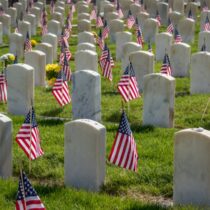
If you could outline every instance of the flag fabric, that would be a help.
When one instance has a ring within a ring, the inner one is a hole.
[[[156,20],[158,21],[158,25],[160,28],[161,24],[161,18],[159,13],[157,9],[156,14]]]
[[[66,0],[67,5],[68,4],[71,4],[71,0]]]
[[[175,28],[174,35],[175,43],[179,43],[182,42],[182,38],[180,34],[179,33],[177,28]]]
[[[102,19],[100,15],[97,15],[96,22],[96,27],[99,28],[104,26]]]
[[[66,55],[66,53],[64,53],[64,57],[63,72],[65,77],[67,81],[70,81],[71,77],[71,70],[69,65],[68,62]]]
[[[210,31],[210,24],[209,19],[207,14],[204,25],[204,31]]]
[[[174,28],[174,27],[170,19],[169,17],[168,22],[167,32],[173,34]]]
[[[124,17],[121,7],[120,8],[119,0],[117,0],[117,5],[116,10],[118,14],[119,18],[123,18]]]
[[[109,56],[110,61],[112,68],[114,65],[114,61],[112,57],[111,56],[110,51],[106,44],[104,44],[104,48],[100,57],[100,65],[102,69],[103,69],[103,68],[105,61],[108,57]]]
[[[18,26],[18,19],[16,19],[15,30],[14,31],[15,33],[19,33]]]
[[[97,18],[96,15],[97,17],[96,12],[96,6],[94,6],[92,11],[91,12],[90,16],[90,20],[95,20]]]
[[[137,81],[136,79],[134,70],[131,61],[130,63],[127,67],[118,84],[118,90],[121,95],[123,98],[125,102],[127,102],[140,97]]]
[[[205,40],[201,48],[201,51],[206,51],[206,47]]]
[[[32,50],[32,47],[29,35],[29,31],[28,33],[27,31],[26,38],[24,45],[25,52],[28,52]]]
[[[6,78],[4,73],[0,73],[0,102],[6,103],[7,101],[7,85]]]
[[[113,61],[111,57],[109,49],[108,48],[108,53],[106,58],[105,59],[101,61],[102,75],[106,78],[108,78],[111,82],[112,80],[112,67],[114,66],[114,62],[111,61]]]
[[[130,10],[129,9],[127,20],[127,26],[130,30],[132,28],[135,23],[135,19]]]
[[[102,51],[103,47],[104,49],[104,41],[102,37],[102,32],[100,28],[99,33],[97,37],[97,43]]]
[[[75,4],[72,4],[71,9],[72,14],[76,11],[75,6]]]
[[[69,61],[72,55],[70,51],[66,45],[64,44],[66,43],[62,43],[61,50],[61,52],[59,60],[60,64],[63,65],[64,63],[64,53],[68,62]]]
[[[56,80],[52,89],[52,93],[59,104],[61,106],[63,106],[71,102],[71,98],[69,92],[68,84],[65,77],[63,70],[61,68],[61,71],[60,71]]]
[[[67,15],[65,28],[69,30],[69,32],[70,32],[72,28],[71,19],[70,15]]]
[[[16,202],[16,210],[46,210],[41,200],[37,194],[37,193],[31,184],[27,177],[25,173],[21,171],[20,177],[19,179],[19,183],[17,195]]]
[[[143,47],[143,43],[144,41],[141,29],[141,27],[139,26],[136,33],[137,33],[137,43],[142,47]]]
[[[70,10],[67,16],[67,20],[68,18],[71,22],[72,21],[73,15],[72,11]]]
[[[102,33],[103,40],[104,39],[108,38],[109,32],[109,28],[106,20],[105,19]]]
[[[138,22],[138,18],[136,18],[135,21],[135,30],[137,34],[137,30],[138,30],[140,26]]]
[[[68,47],[69,47],[68,39],[70,35],[68,29],[66,31],[63,27],[59,40],[60,47],[61,46],[65,45],[63,46]]]
[[[25,120],[16,136],[16,141],[28,157],[29,159],[33,160],[43,155],[44,154],[42,148],[41,150],[40,141],[41,143],[38,126],[36,120],[35,111],[34,113],[34,108],[32,107],[26,116]]]
[[[171,75],[172,73],[170,62],[168,54],[166,53],[163,60],[163,64],[162,64],[160,73],[168,75]]]
[[[208,8],[208,4],[207,6],[206,1],[204,1],[204,5],[203,6],[202,11],[205,11],[203,12],[210,10]]]
[[[46,25],[45,23],[42,27],[42,36],[48,33],[47,23]]]
[[[0,16],[4,15],[5,12],[4,11],[3,6],[0,5]]]
[[[124,111],[123,112],[120,121],[118,130],[108,159],[112,163],[118,166],[129,170],[136,171],[137,171],[138,158],[137,147],[133,136],[130,127],[127,117]]]

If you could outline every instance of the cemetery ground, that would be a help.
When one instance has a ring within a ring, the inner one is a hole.
[[[0,209],[5,210],[14,209],[18,183],[20,164],[23,167],[47,209],[53,210],[86,209],[191,209],[197,209],[193,207],[172,207],[169,205],[172,201],[173,185],[173,152],[174,136],[175,132],[185,128],[202,127],[208,130],[210,129],[210,108],[207,109],[202,120],[202,116],[209,98],[209,94],[203,95],[191,95],[189,90],[190,84],[189,78],[176,78],[175,116],[174,128],[170,129],[166,128],[158,128],[150,126],[142,126],[143,97],[137,100],[132,101],[124,107],[126,111],[137,146],[139,157],[137,173],[128,171],[110,164],[107,159],[106,170],[106,177],[105,182],[99,193],[93,193],[82,190],[77,190],[73,188],[66,188],[64,185],[64,123],[72,120],[71,104],[63,108],[59,107],[49,89],[36,87],[35,90],[35,99],[34,103],[40,134],[42,140],[41,144],[44,152],[44,156],[31,163],[32,167],[30,173],[28,159],[15,141],[15,137],[24,120],[24,116],[14,116],[7,113],[7,106],[0,103],[0,112],[6,113],[13,121],[13,177],[7,180],[0,180]],[[115,66],[113,70],[113,83],[101,77],[102,107],[102,123],[106,128],[106,158],[107,158],[114,140],[118,127],[122,109],[121,95],[117,91],[117,83],[120,78],[121,66],[120,62],[115,62]],[[77,37],[70,37],[70,47],[73,57],[70,62],[72,71],[74,71],[74,55],[76,51]],[[0,47],[0,55],[8,52],[8,38],[4,37],[4,45]],[[195,41],[192,46],[192,53],[197,52],[197,46],[199,26],[197,23],[196,30]],[[115,58],[115,45],[108,42],[113,57]],[[156,62],[155,68],[156,72],[160,72],[161,62]],[[40,41],[40,36],[34,36],[33,39]],[[77,34],[77,28],[73,27],[73,34]],[[161,27],[161,31],[165,31],[165,27]],[[71,90],[73,84],[69,84]],[[147,46],[143,47],[146,51]]]

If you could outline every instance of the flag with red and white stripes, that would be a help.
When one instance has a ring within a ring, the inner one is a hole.
[[[75,4],[72,4],[71,8],[71,12],[72,14],[76,11]]]
[[[63,65],[64,63],[64,54],[66,57],[67,61],[69,61],[70,60],[72,55],[69,49],[68,50],[68,46],[67,48],[63,42],[63,45],[61,47],[61,53],[59,59],[60,64]]]
[[[26,37],[24,44],[24,48],[25,52],[28,52],[32,50],[32,47],[29,35],[29,32],[27,32]]]
[[[170,19],[169,17],[168,22],[167,32],[173,34],[174,28],[174,27]]]
[[[66,53],[64,53],[64,63],[62,67],[63,68],[63,72],[67,81],[70,81],[71,79],[71,70],[69,65],[68,62],[66,55]]]
[[[16,200],[16,210],[46,210],[42,202],[34,188],[32,186],[25,173],[21,171],[19,182],[18,190]]]
[[[96,27],[98,28],[103,27],[104,24],[103,23],[102,19],[100,15],[97,15],[96,20]]]
[[[124,17],[121,7],[120,8],[119,0],[117,0],[117,5],[116,10],[118,14],[119,18],[123,18]]]
[[[171,75],[172,73],[170,62],[168,54],[166,53],[163,60],[163,64],[162,64],[160,73],[168,75]]]
[[[104,49],[104,41],[102,37],[102,32],[100,28],[99,33],[97,37],[97,41],[96,39],[98,45],[102,51],[103,47]]]
[[[141,29],[141,27],[139,26],[136,32],[137,34],[137,42],[142,48],[143,46],[144,41]]]
[[[65,77],[63,70],[61,69],[55,82],[52,90],[52,93],[59,104],[61,106],[63,106],[70,103],[71,101],[71,97],[70,97],[68,84]]]
[[[51,0],[50,3],[50,13],[53,14],[55,9],[55,4],[54,0]]]
[[[110,51],[106,44],[105,43],[104,48],[100,57],[100,65],[103,70],[103,67],[106,59],[109,57],[110,61],[112,67],[114,67],[114,61],[112,57],[111,56]]]
[[[91,12],[90,16],[90,20],[95,20],[97,18],[96,11],[96,6],[94,6],[92,11]]]
[[[0,5],[0,16],[4,15],[5,12],[2,5]]]
[[[156,14],[156,19],[158,23],[159,28],[161,25],[161,18],[159,13],[157,9]]]
[[[113,144],[108,160],[112,163],[118,166],[129,170],[136,171],[137,171],[138,157],[137,147],[131,130],[130,127],[127,117],[124,111],[123,111],[120,122],[119,127]]]
[[[180,34],[179,33],[177,28],[175,28],[174,35],[174,37],[175,43],[179,43],[182,42],[182,38]]]
[[[104,39],[108,38],[109,32],[109,28],[106,20],[105,19],[102,33],[103,40]]]
[[[207,14],[204,25],[204,31],[210,31],[210,22]]]
[[[206,1],[204,1],[204,4],[202,10],[204,12],[210,10],[208,8],[208,4],[207,6]]]
[[[33,160],[43,155],[44,154],[42,148],[41,150],[40,141],[41,143],[38,126],[36,120],[35,112],[33,106],[26,116],[25,120],[16,136],[16,141],[28,157],[29,159]]]
[[[137,81],[136,79],[134,70],[131,61],[130,63],[127,67],[118,84],[118,90],[121,95],[123,98],[125,102],[127,102],[140,97]]]
[[[6,103],[7,101],[7,84],[6,80],[5,75],[6,74],[2,73],[0,75],[0,102]]]
[[[135,19],[130,10],[129,9],[127,20],[127,26],[130,30],[132,28],[135,23]]]

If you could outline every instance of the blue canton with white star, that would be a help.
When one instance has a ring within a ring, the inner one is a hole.
[[[125,134],[130,136],[132,132],[131,131],[129,123],[126,115],[124,111],[123,112],[121,118],[119,127],[118,132]]]

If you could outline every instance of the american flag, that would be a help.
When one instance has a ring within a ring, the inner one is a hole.
[[[18,26],[18,19],[16,19],[16,23],[14,32],[17,33],[19,33]]]
[[[131,61],[130,63],[127,67],[118,84],[118,90],[125,101],[126,102],[127,102],[140,97],[139,91],[138,89],[138,85],[136,79],[134,70]]]
[[[96,14],[96,6],[94,6],[92,11],[91,12],[90,16],[90,20],[95,20],[97,15]]]
[[[97,15],[96,22],[96,27],[98,28],[103,27],[104,24],[103,23],[102,19],[100,15]]]
[[[36,120],[35,112],[33,106],[26,116],[25,120],[20,129],[16,137],[16,141],[23,150],[28,157],[29,159],[33,160],[43,155],[44,154],[41,148],[40,143],[40,139],[38,127]]]
[[[51,0],[50,5],[50,10],[51,14],[54,13],[55,5],[55,4],[54,0]]]
[[[70,10],[67,16],[67,20],[68,18],[71,22],[72,21],[73,15],[72,11]]]
[[[59,61],[60,59],[60,64],[63,65],[64,61],[64,53],[66,56],[67,61],[69,61],[72,55],[69,49],[68,50],[68,46],[67,48],[64,42],[61,47],[61,52],[60,57]]]
[[[76,11],[75,6],[75,4],[72,4],[71,8],[71,12],[72,14]]]
[[[137,171],[138,158],[137,147],[133,136],[130,127],[127,117],[124,111],[123,111],[120,122],[118,130],[109,156],[109,161],[114,164],[120,167],[134,171]]]
[[[61,69],[55,82],[52,90],[52,93],[59,104],[61,106],[63,106],[71,102],[71,98],[69,92],[68,84],[65,77],[63,70]]]
[[[64,57],[63,70],[64,75],[67,81],[70,81],[71,77],[71,70],[69,65],[68,62],[66,55],[66,53],[64,53]]]
[[[138,18],[136,18],[135,21],[135,30],[137,34],[137,31],[139,28]]]
[[[17,195],[16,202],[16,210],[46,210],[41,200],[37,194],[35,190],[32,186],[25,173],[21,171],[20,177],[19,179],[19,183]]]
[[[139,26],[136,33],[137,33],[137,43],[142,47],[143,47],[143,43],[144,41],[143,36],[141,31],[141,27]]]
[[[100,57],[100,65],[103,70],[103,68],[104,64],[107,58],[109,57],[110,62],[112,67],[114,66],[114,61],[112,57],[111,56],[110,51],[106,44],[105,43],[104,48]]]
[[[47,24],[47,13],[45,7],[43,7],[41,15],[41,21],[40,19],[41,23],[41,26],[44,26],[42,25]]]
[[[207,14],[204,25],[204,31],[210,31],[210,24],[209,19]]]
[[[175,43],[179,43],[182,42],[182,38],[180,34],[179,33],[177,28],[175,28],[174,36],[175,42]]]
[[[31,40],[30,42],[29,32],[27,32],[26,37],[26,39],[24,45],[25,52],[31,51],[32,49]]]
[[[71,4],[71,0],[66,0],[67,5],[68,4]]]
[[[190,9],[188,14],[188,18],[193,19],[192,10]]]
[[[206,51],[206,48],[205,39],[204,42],[201,48],[201,51]]]
[[[174,28],[174,27],[170,19],[169,17],[168,22],[167,32],[173,34]]]
[[[102,33],[103,40],[104,39],[108,38],[109,32],[109,28],[106,20],[105,19]]]
[[[104,48],[104,41],[102,37],[102,32],[100,28],[99,33],[97,38],[97,42],[101,50]]]
[[[5,75],[6,74],[2,73],[0,75],[0,102],[6,103],[7,101],[7,84],[6,80]]]
[[[29,0],[29,4],[28,2],[29,8],[32,8],[34,4],[33,0]]]
[[[26,10],[26,14],[30,13],[29,12],[29,6],[27,5],[25,12]]]
[[[102,75],[106,78],[108,78],[111,82],[112,80],[112,68],[114,64],[112,59],[110,55],[110,51],[108,49],[108,53],[107,57],[103,60],[103,65],[101,66],[102,68]]]
[[[69,30],[70,32],[72,28],[71,19],[69,15],[68,15],[66,19],[66,23],[65,28]]]
[[[206,1],[204,1],[204,5],[203,6],[202,11],[208,11],[209,9],[208,8],[208,4],[207,6]]]
[[[171,75],[172,74],[170,62],[168,54],[166,53],[163,60],[163,64],[162,64],[160,73],[168,75]]]
[[[45,23],[42,27],[42,36],[48,33],[47,23],[46,25]]]
[[[67,30],[63,28],[61,34],[60,38],[59,39],[60,46],[64,45],[65,47],[69,47],[68,39],[70,35],[68,29]]]
[[[117,1],[117,5],[116,10],[119,16],[119,18],[123,18],[124,16],[119,3],[119,0]]]
[[[158,21],[158,25],[160,28],[161,24],[161,18],[159,13],[157,9],[156,14],[156,20]]]
[[[135,23],[135,19],[130,10],[129,9],[127,20],[127,26],[130,30],[132,27]]]

